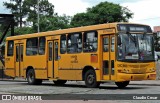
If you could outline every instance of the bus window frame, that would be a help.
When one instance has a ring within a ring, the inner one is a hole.
[[[90,31],[85,31],[83,34],[83,38],[82,36],[83,40],[83,47],[82,45],[83,49],[83,53],[96,53],[98,50],[98,44],[99,46],[98,42],[98,38],[99,40],[98,35],[98,31],[97,30],[94,30]],[[95,33],[97,36],[97,47],[96,51],[84,51],[84,46],[85,48],[84,43],[84,39],[85,37],[84,36],[88,34],[86,33],[93,33],[91,32],[95,32]]]
[[[60,54],[64,54],[68,53],[67,52],[67,46],[68,44],[67,39],[67,35],[65,34],[61,34],[60,39]],[[62,41],[62,36],[65,36],[66,43],[65,52],[63,53],[62,52],[61,48],[62,44],[61,39]]]
[[[9,57],[13,57],[14,53],[14,40],[10,40],[8,41],[7,42],[7,56]],[[9,53],[9,42],[13,42],[12,53],[12,55],[8,55]]]
[[[46,37],[44,36],[40,36],[42,37],[38,37],[38,53],[36,54],[41,55],[45,55],[46,51]],[[39,53],[40,49],[40,38],[44,38],[45,39],[44,46],[44,53],[42,54]]]
[[[75,32],[73,33],[68,33],[66,36],[66,41],[67,45],[66,48],[66,53],[69,54],[76,54],[84,52],[83,51],[83,33],[81,32]],[[82,47],[81,52],[68,52],[68,36],[70,35],[74,35],[75,34],[80,34],[81,36],[82,43],[81,41]]]
[[[27,38],[26,41],[26,56],[34,56],[39,55],[39,51],[38,53],[39,49],[38,51],[39,47],[39,37],[34,37],[32,38]],[[37,40],[37,53],[36,54],[28,55],[27,52],[27,41],[30,39],[35,39],[36,38]]]

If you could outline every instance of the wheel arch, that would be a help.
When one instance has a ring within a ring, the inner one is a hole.
[[[27,79],[27,74],[30,69],[33,69],[34,70],[33,66],[28,66],[26,70],[26,77]]]
[[[85,74],[88,70],[93,70],[95,72],[94,68],[91,66],[89,65],[84,67],[82,71],[82,80],[84,81],[85,78]],[[96,74],[96,73],[95,73]]]

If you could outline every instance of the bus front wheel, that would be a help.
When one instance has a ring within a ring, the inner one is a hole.
[[[33,69],[30,69],[27,73],[27,78],[28,84],[33,85],[38,85],[42,83],[42,80],[40,79],[36,79],[35,77],[35,73]]]
[[[85,74],[85,83],[86,87],[93,88],[99,87],[100,83],[101,82],[97,82],[96,79],[96,75],[94,70],[88,70]]]
[[[128,85],[130,81],[126,81],[122,82],[115,82],[115,83],[118,87],[119,88],[124,88]]]

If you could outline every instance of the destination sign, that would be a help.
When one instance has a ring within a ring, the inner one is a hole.
[[[117,29],[118,27],[118,31],[132,32],[145,32],[152,33],[152,31],[150,27],[150,26],[141,25],[135,24],[118,24]]]

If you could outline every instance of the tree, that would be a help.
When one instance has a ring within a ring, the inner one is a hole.
[[[38,24],[37,20],[38,10],[38,4],[37,6],[38,0],[11,0],[11,2],[9,3],[5,2],[4,5],[6,5],[6,8],[11,10],[11,12],[15,15],[18,24],[20,21],[20,24],[19,24],[21,28],[15,28],[15,34],[19,35],[21,34],[32,33],[37,32],[37,28]],[[56,13],[54,13],[54,5],[48,2],[48,0],[39,0],[39,22],[40,32],[45,31],[55,30],[69,28],[70,26],[71,17],[69,16],[64,15],[60,16]],[[25,25],[22,28],[22,23]],[[18,7],[16,6],[21,5]],[[23,23],[22,20],[23,20],[24,20]],[[20,11],[22,12],[19,12]]]
[[[36,0],[32,1],[34,0],[24,0],[23,5],[23,7],[22,5],[24,11],[26,12],[27,16],[27,21],[31,23],[33,26],[33,28],[36,32],[37,25],[37,21],[38,7],[37,3],[38,1]],[[47,1],[49,0],[39,0],[39,10],[40,19],[45,16],[46,17],[52,17],[54,14],[54,5],[52,5],[52,4]]]
[[[22,8],[22,4],[23,0],[10,0],[10,3],[6,2],[3,2],[3,4],[6,8],[11,10],[12,14],[16,15],[15,16],[15,25],[18,26],[22,27],[22,23],[23,23],[22,19],[25,14],[23,13]]]
[[[34,32],[32,28],[33,27],[23,27],[21,28],[15,28],[15,35],[21,35],[26,34],[30,34]]]
[[[40,27],[40,31],[49,31],[54,30],[65,29],[70,27],[69,23],[70,17],[65,15],[61,16],[55,15],[51,17],[41,16],[40,21],[40,25],[39,23]]]
[[[91,8],[88,8],[86,13],[79,13],[75,15],[74,16],[71,21],[71,25],[74,27],[81,26],[91,25],[98,24],[106,23],[117,22],[127,22],[131,17],[132,19],[133,14],[128,8],[120,6],[119,4],[115,4],[105,1],[107,2],[102,2],[99,4]]]
[[[10,0],[10,2],[4,2],[4,6],[8,9],[10,9],[13,15],[14,13],[15,17],[15,20],[18,26],[19,24],[21,28],[22,27],[22,23],[26,23],[27,22],[23,21],[22,22],[23,18],[29,22],[30,22],[35,26],[37,23],[37,19],[38,7],[37,2],[38,4],[38,0]],[[54,12],[54,7],[50,2],[49,4],[48,0],[39,0],[39,14],[43,16],[45,15],[46,16],[53,16]]]

